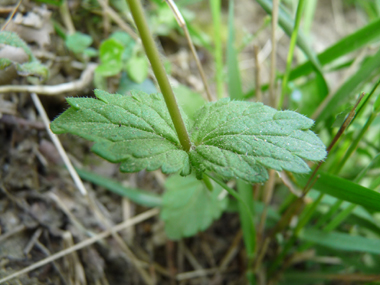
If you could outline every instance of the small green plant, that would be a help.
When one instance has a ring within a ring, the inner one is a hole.
[[[174,176],[168,180],[163,200],[161,217],[165,222],[166,233],[171,238],[176,239],[193,234],[208,227],[214,219],[219,217],[226,205],[226,200],[218,198],[222,187],[239,200],[241,215],[245,216],[245,225],[250,255],[251,260],[255,250],[254,229],[249,195],[246,200],[243,194],[239,195],[220,180],[238,179],[242,189],[252,183],[262,183],[268,179],[267,167],[278,171],[285,170],[297,173],[308,173],[310,169],[303,159],[314,161],[323,160],[326,156],[325,146],[321,141],[310,129],[313,125],[313,121],[295,112],[289,111],[279,111],[259,103],[233,100],[226,98],[203,105],[194,114],[194,110],[190,111],[194,120],[189,119],[185,112],[179,107],[167,79],[152,38],[134,1],[130,1],[131,9],[141,36],[143,44],[163,94],[149,94],[139,91],[132,91],[130,95],[110,94],[101,90],[95,90],[96,98],[67,98],[70,108],[52,122],[51,128],[56,134],[71,133],[95,142],[92,151],[109,161],[119,163],[121,172],[137,172],[145,169],[149,171],[160,169],[166,174],[179,174],[187,177],[183,180],[178,176]],[[114,56],[121,57],[122,46],[117,44],[118,48],[112,48]],[[198,214],[186,224],[180,221],[188,218],[191,213]],[[114,40],[108,40],[102,44],[115,45]],[[216,186],[209,181],[209,177],[216,181]],[[186,202],[186,210],[182,208]]]
[[[9,67],[14,66],[16,69],[18,75],[23,76],[28,76],[29,81],[33,81],[33,83],[38,83],[47,79],[49,75],[48,69],[45,65],[41,64],[39,60],[35,57],[29,47],[16,33],[7,31],[0,31],[0,45],[2,45],[2,48],[7,46],[15,49],[20,48],[27,55],[28,61],[23,63],[20,63],[10,58],[6,57],[0,58],[0,70],[4,70]],[[11,54],[15,51],[9,50],[9,53]]]

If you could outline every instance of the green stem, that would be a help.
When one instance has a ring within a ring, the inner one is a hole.
[[[220,179],[212,176],[206,173],[202,173],[207,176],[213,180],[229,193],[232,196],[238,200],[240,205],[239,206],[239,212],[240,210],[245,212],[246,220],[246,221],[244,225],[247,229],[249,226],[250,230],[246,232],[250,232],[255,241],[256,234],[255,227],[253,221],[253,215],[250,209],[247,204],[242,198],[236,191],[229,187]],[[251,247],[253,244],[253,248],[250,248],[249,252],[254,253],[250,255],[254,255],[255,249],[255,245],[256,243],[251,242],[250,245]],[[251,256],[250,256],[250,260],[251,260]]]
[[[223,55],[222,51],[221,28],[221,0],[210,0],[210,4],[211,8],[213,24],[214,36],[214,43],[215,47],[214,54],[216,69],[216,81],[217,95],[218,99],[222,98],[223,96]]]
[[[352,154],[356,149],[359,143],[368,129],[371,124],[376,117],[377,113],[376,112],[372,112],[366,123],[362,129],[361,130],[359,134],[352,143],[346,153],[341,162],[342,163],[339,163],[335,173],[339,173],[340,171]]]
[[[328,223],[323,229],[323,231],[329,232],[333,230],[341,224],[351,213],[356,207],[358,205],[354,204],[350,204],[348,207],[343,210]]]
[[[204,175],[203,174],[203,178],[202,179],[206,187],[209,191],[213,191],[213,186],[209,178],[210,177],[208,177]]]
[[[191,142],[181,115],[179,109],[177,102],[163,66],[160,60],[160,57],[153,38],[149,30],[149,29],[140,0],[127,0],[138,31],[147,56],[151,64],[152,68],[165,100],[167,107],[183,149],[188,152],[191,146]]]
[[[293,231],[292,237],[286,242],[282,251],[278,256],[270,268],[270,272],[274,272],[273,271],[276,267],[280,265],[287,253],[295,242],[300,232],[310,220],[315,211],[317,207],[321,201],[324,195],[324,194],[320,193],[318,197],[313,203],[304,213],[301,217]]]
[[[304,5],[306,1],[303,0],[299,0],[294,27],[291,37],[287,59],[286,71],[285,72],[282,83],[282,89],[280,98],[278,104],[278,109],[281,109],[283,104],[284,99],[288,81],[291,70],[291,68],[295,47],[296,45],[298,32],[302,16],[302,13]]]
[[[332,205],[327,213],[322,215],[321,217],[317,222],[315,226],[317,228],[321,227],[323,225],[338,211],[340,207],[343,203],[343,200],[338,200]]]
[[[241,198],[248,206],[251,215],[247,215],[244,204],[239,201],[238,203],[239,215],[242,229],[243,233],[243,237],[245,245],[248,258],[248,263],[253,264],[253,260],[255,252],[256,242],[256,232],[252,230],[251,226],[254,210],[253,205],[254,207],[254,201],[253,196],[252,185],[245,182],[241,180],[237,180],[237,190]],[[252,268],[248,265],[248,269]]]

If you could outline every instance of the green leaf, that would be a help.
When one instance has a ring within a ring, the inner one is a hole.
[[[80,32],[74,32],[76,33],[67,36],[65,42],[67,48],[71,51],[78,54],[83,52],[91,45],[93,41],[91,37],[91,36],[88,35]]]
[[[43,80],[47,78],[49,74],[49,71],[47,67],[39,62],[30,49],[26,43],[21,39],[19,37],[16,33],[6,31],[2,31],[0,34],[0,44],[9,45],[15,47],[22,48],[29,57],[29,62],[21,64],[13,61],[9,59],[5,58],[0,59],[0,69],[3,69],[13,64],[15,65],[17,72],[20,76],[34,76],[39,77]]]
[[[176,87],[172,87],[179,105],[180,106],[181,106],[183,110],[189,117],[189,118],[194,119],[194,116],[197,111],[198,110],[206,103],[204,99],[199,93],[195,92],[186,86],[181,84]]]
[[[95,71],[103,76],[107,77],[112,76],[119,74],[123,67],[122,60],[122,56],[124,51],[124,47],[118,40],[114,39],[109,39],[102,42],[100,47],[99,52],[101,63],[96,69]]]
[[[141,189],[137,189],[124,186],[113,180],[102,176],[101,175],[77,168],[76,170],[78,174],[81,178],[97,185],[101,186],[114,193],[127,198],[137,204],[148,207],[160,207],[162,204],[162,199],[159,195]]]
[[[158,92],[156,87],[154,83],[151,79],[147,78],[146,80],[139,84],[131,80],[126,72],[122,72],[121,75],[118,88],[117,93],[122,94],[126,94],[130,91],[135,90],[144,92],[149,94]]]
[[[161,168],[163,172],[168,174],[180,171],[184,176],[190,173],[189,156],[183,151],[163,98],[161,94],[153,94],[149,95],[142,92],[131,92],[133,96],[125,96],[118,94],[112,94],[99,90],[95,90],[95,95],[99,100],[88,98],[67,98],[67,102],[72,106],[51,123],[51,130],[57,134],[68,133],[77,135],[95,143],[92,149],[96,154],[113,163],[121,163],[120,170],[124,172],[135,172],[145,169],[149,171]],[[188,119],[182,114],[185,118],[185,123]]]
[[[0,44],[10,45],[10,46],[22,48],[29,57],[29,61],[32,61],[37,60],[33,54],[31,50],[28,46],[16,33],[7,31],[1,31],[0,34]]]
[[[0,70],[4,70],[5,69],[13,64],[13,61],[7,58],[0,58]]]
[[[251,183],[263,182],[269,177],[265,167],[271,168],[279,171],[284,170],[299,173],[306,173],[310,170],[308,166],[301,158],[316,161],[324,159],[326,155],[325,147],[318,137],[308,129],[313,125],[313,121],[297,113],[290,111],[277,111],[260,103],[233,101],[226,98],[214,103],[209,103],[199,110],[195,117],[197,118],[191,132],[192,143],[196,146],[189,152],[192,165],[199,171],[211,170],[227,179],[238,178]]]
[[[132,57],[128,62],[126,66],[126,69],[130,78],[137,83],[141,83],[147,78],[148,74],[148,70],[149,66],[147,60],[143,57]]]
[[[44,79],[48,77],[49,73],[49,72],[48,68],[44,65],[37,61],[34,61],[25,63],[21,64],[16,64],[17,73],[22,76],[36,76],[40,77]]]
[[[303,240],[311,242],[327,247],[339,250],[361,252],[366,252],[376,254],[380,254],[380,240],[376,239],[369,239],[364,237],[358,236],[353,236],[348,234],[336,232],[326,232],[320,231],[313,229],[306,229],[301,231],[300,238]]]
[[[165,231],[168,237],[175,240],[184,237],[188,237],[194,235],[198,232],[207,229],[215,219],[218,219],[227,205],[227,198],[222,199],[218,197],[223,189],[215,183],[213,191],[208,190],[202,181],[196,179],[194,175],[183,177],[177,175],[173,175],[166,180],[165,186],[166,190],[163,196],[163,202],[161,214],[161,218],[165,223]]]
[[[324,173],[318,173],[319,177],[315,184],[314,184],[312,188],[326,194],[330,195],[339,199],[379,211],[380,211],[380,193],[369,189],[360,185],[337,176]],[[307,183],[308,177],[297,176],[297,180],[301,182],[301,186]]]
[[[115,32],[109,37],[118,41],[123,45],[125,49],[122,56],[123,60],[128,60],[131,56],[133,52],[133,49],[135,45],[135,41],[134,40],[130,35],[125,32],[119,31]]]

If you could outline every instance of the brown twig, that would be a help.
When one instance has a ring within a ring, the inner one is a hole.
[[[0,86],[0,93],[21,92],[36,93],[40,95],[58,95],[63,93],[81,90],[83,89],[92,82],[93,74],[97,64],[93,63],[89,63],[87,67],[82,73],[80,79],[75,81],[70,82],[56,85],[6,85]]]
[[[355,115],[355,111],[360,102],[363,98],[365,94],[364,91],[359,97],[356,103],[348,115],[337,133],[329,145],[326,150],[328,154],[329,153],[349,125],[353,119]],[[307,193],[309,185],[315,176],[317,172],[323,163],[325,161],[320,161],[310,177],[303,190],[303,198]]]
[[[111,235],[112,233],[117,232],[150,218],[158,214],[160,209],[155,208],[138,215],[111,228],[91,238],[85,240],[71,247],[64,250],[58,252],[48,257],[25,268],[12,274],[11,274],[4,278],[0,279],[0,284],[1,284],[12,279],[29,272],[42,266],[58,259],[66,255],[81,249],[90,245],[94,243]]]
[[[139,37],[130,27],[118,14],[118,13],[113,10],[104,0],[98,0],[98,1],[99,4],[102,8],[118,26],[131,36],[132,38],[138,42],[140,42],[140,38]]]
[[[4,31],[7,25],[10,23],[18,9],[22,2],[22,0],[19,0],[18,4],[16,6],[13,10],[11,14],[6,22],[1,29],[1,31]]]
[[[76,32],[75,27],[72,20],[67,1],[65,1],[67,0],[63,1],[62,5],[59,6],[59,9],[60,15],[62,19],[67,30],[67,33],[70,35],[74,34]]]

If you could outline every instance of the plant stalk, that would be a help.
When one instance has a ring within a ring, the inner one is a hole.
[[[223,53],[222,49],[221,28],[221,0],[210,0],[210,4],[211,8],[213,24],[214,34],[214,44],[215,46],[214,55],[216,70],[216,80],[217,98],[220,99],[223,97],[223,93],[224,89],[223,84]]]
[[[281,109],[283,104],[287,87],[289,77],[291,70],[292,63],[295,47],[296,45],[298,32],[302,16],[302,13],[304,5],[306,1],[302,0],[299,0],[297,9],[295,22],[293,31],[291,37],[287,59],[286,71],[285,72],[282,83],[282,87],[280,99],[279,98],[277,109]]]
[[[140,35],[143,46],[144,46],[145,52],[151,64],[154,73],[166,103],[170,115],[177,133],[178,137],[183,148],[187,152],[190,150],[191,142],[179,109],[177,102],[163,66],[160,60],[160,57],[153,38],[150,32],[140,0],[126,0],[129,6],[135,23]]]

